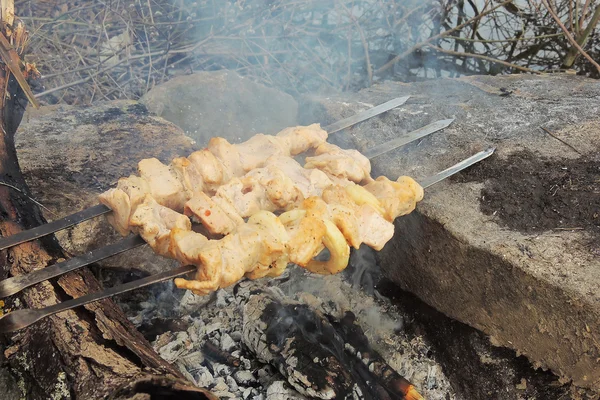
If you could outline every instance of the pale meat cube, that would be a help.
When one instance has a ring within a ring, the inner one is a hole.
[[[180,278],[175,279],[175,285],[180,288],[188,289],[199,295],[206,295],[222,287],[227,287],[241,280],[247,272],[251,271],[256,265],[265,249],[259,233],[249,227],[244,226],[234,234],[229,235],[220,240],[211,240],[202,247],[193,257],[198,268],[193,281]]]
[[[191,217],[196,221],[202,223],[211,234],[228,234],[234,231],[238,225],[243,224],[241,217],[231,218],[229,213],[225,211],[212,199],[203,192],[197,192],[185,205],[184,210],[184,214]]]
[[[189,280],[182,278],[177,278],[173,281],[178,288],[190,290],[198,295],[206,295],[218,289],[222,271],[223,258],[219,241],[211,240],[203,245],[200,251],[193,255],[195,259],[194,265],[198,267],[193,280]]]
[[[189,230],[183,230],[175,228],[171,230],[170,237],[169,255],[180,262],[184,265],[200,265],[200,253],[202,252],[203,248],[209,241],[206,237],[199,233]]]
[[[129,196],[132,209],[134,210],[138,205],[144,201],[146,195],[150,193],[150,188],[146,180],[139,177],[135,175],[131,175],[127,178],[123,178],[119,179],[117,185],[117,189],[119,189],[126,193]]]
[[[211,240],[207,242],[200,237],[195,238],[191,234],[176,232],[171,236],[183,241],[174,251],[183,254],[181,258],[186,263],[195,264],[198,268],[193,281],[179,278],[174,281],[177,287],[188,289],[199,295],[204,295],[223,287],[235,284],[245,276],[254,279],[266,276],[276,276],[281,274],[287,265],[286,248],[288,237],[284,227],[274,214],[265,211],[261,211],[250,218],[248,222],[231,234],[220,240]],[[194,245],[195,239],[200,244]]]
[[[187,201],[186,194],[181,183],[173,173],[169,167],[165,165],[155,158],[141,160],[138,164],[138,170],[140,177],[146,181],[150,190],[152,197],[160,204],[175,211],[182,212],[185,202]]]
[[[308,180],[298,176],[291,176],[287,174],[275,165],[270,163],[266,167],[256,169],[250,172],[241,180],[243,183],[244,196],[252,196],[253,201],[262,209],[270,211],[283,210],[298,204],[305,198],[300,188],[305,183],[309,183]],[[247,213],[244,215],[249,216],[253,214]]]
[[[377,251],[381,250],[388,241],[393,237],[394,231],[394,227],[393,223],[388,221],[381,216],[374,208],[367,204],[361,206],[357,215],[358,218],[359,230],[361,241]]]
[[[125,236],[130,232],[129,221],[131,215],[149,192],[150,188],[145,180],[133,174],[127,178],[120,178],[116,188],[103,193],[99,197],[99,201],[113,210],[107,217],[109,222],[119,234]]]
[[[260,185],[253,179],[244,178],[244,181],[238,178],[234,178],[228,183],[220,187],[217,191],[215,197],[230,205],[240,217],[245,218],[261,210],[266,210],[273,211],[273,205],[268,199],[265,187]]]
[[[379,251],[386,242],[392,238],[394,232],[394,228],[393,224],[383,218],[379,212],[369,204],[357,205],[345,188],[340,186],[332,186],[323,192],[323,199],[328,205],[333,221],[353,247],[358,248],[362,242]],[[352,216],[344,215],[351,210]]]
[[[226,139],[218,137],[214,137],[209,140],[209,142],[206,148],[218,158],[226,172],[224,175],[235,177],[243,176],[245,172],[241,163],[238,147],[228,142]]]
[[[310,169],[318,169],[337,178],[347,179],[355,183],[368,182],[373,181],[370,176],[371,168],[370,160],[356,150],[352,149],[342,149],[334,144],[324,143],[315,148],[315,156],[306,158],[305,168]]]
[[[204,184],[203,188],[205,192],[211,194],[223,183],[228,181],[231,177],[224,168],[221,162],[217,159],[213,153],[206,149],[194,152],[188,157],[188,159],[201,175],[203,179]]]
[[[162,205],[156,202],[151,196],[147,196],[143,203],[138,206],[130,219],[131,228],[137,231],[140,235],[152,248],[158,254],[168,256],[170,244],[170,234],[172,229],[191,230],[191,223],[188,217]]]
[[[106,216],[108,221],[118,233],[124,236],[128,235],[130,231],[129,221],[131,212],[131,206],[129,196],[123,191],[119,189],[113,188],[99,195],[99,202],[109,207],[113,211]]]
[[[248,225],[256,229],[261,236],[261,239],[265,247],[265,251],[261,255],[256,266],[250,271],[245,274],[249,279],[255,279],[267,276],[273,277],[281,275],[287,266],[289,259],[287,252],[287,245],[290,239],[289,235],[281,221],[272,213],[265,211],[260,211],[249,218]]]
[[[290,261],[301,266],[306,266],[313,258],[317,254],[323,249],[323,238],[326,232],[326,227],[321,218],[310,216],[305,216],[293,224],[285,226],[291,239],[288,244]]]
[[[263,166],[268,158],[275,155],[289,155],[289,151],[281,142],[278,138],[270,135],[257,134],[245,142],[235,146],[239,152],[241,165],[244,171],[247,172]]]
[[[319,170],[315,169],[310,170],[302,167],[297,161],[290,157],[275,156],[267,160],[267,167],[273,169],[278,169],[294,183],[296,187],[302,194],[306,198],[313,196],[319,196],[324,188],[329,186],[333,183],[331,179],[328,178],[326,174]]]
[[[185,197],[189,198],[197,191],[203,191],[204,187],[204,181],[201,173],[191,161],[184,157],[180,157],[172,160],[170,166],[171,170],[175,173],[178,179],[182,184],[187,193]]]
[[[326,141],[328,135],[327,132],[322,129],[319,124],[313,124],[308,126],[300,126],[287,128],[277,133],[276,137],[283,141],[288,152],[286,155],[297,155],[307,151],[307,150],[315,148]]]
[[[422,200],[423,196],[423,188],[415,181],[409,177],[401,176],[396,182],[391,181],[387,178],[382,176],[377,178],[376,180],[364,186],[364,188],[378,198],[379,202],[385,211],[385,217],[388,221],[392,221],[397,217],[411,213],[416,207],[416,203]]]
[[[222,240],[222,256],[224,261],[224,265],[222,271],[222,276],[219,283],[219,287],[226,287],[236,283],[247,273],[253,270],[267,252],[266,246],[262,237],[255,227],[247,224],[240,227],[235,235],[229,235]]]

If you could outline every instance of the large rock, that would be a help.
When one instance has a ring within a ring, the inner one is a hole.
[[[199,146],[205,146],[210,138],[216,136],[224,137],[233,143],[238,143],[257,133],[275,134],[282,129],[296,124],[298,105],[290,95],[254,82],[231,71],[222,70],[211,72],[200,72],[189,75],[176,77],[148,92],[140,101],[151,111],[182,128],[186,134],[196,140]]]
[[[44,213],[47,220],[53,220],[97,204],[97,195],[116,184],[118,178],[129,175],[136,170],[137,162],[143,158],[155,157],[166,163],[178,155],[187,155],[194,150],[191,139],[185,136],[179,128],[161,118],[149,114],[144,106],[135,102],[117,101],[90,107],[54,106],[31,111],[26,114],[16,136],[16,145],[21,168],[36,200],[45,206]],[[57,237],[64,248],[72,254],[80,254],[120,239],[102,216],[58,233]],[[156,256],[147,246],[104,260],[102,266],[129,269],[135,269],[152,273],[172,267],[174,262]]]
[[[525,355],[537,365],[549,368],[580,386],[600,389],[600,117],[598,105],[600,86],[598,81],[567,75],[474,77],[410,84],[386,83],[340,99],[313,99],[312,109],[334,120],[397,96],[411,94],[412,98],[406,105],[383,116],[363,123],[347,132],[361,151],[438,119],[454,117],[456,121],[447,129],[406,147],[376,158],[373,162],[375,170],[392,178],[405,174],[420,178],[431,175],[478,151],[491,146],[497,147],[496,155],[459,177],[428,188],[425,198],[412,215],[397,220],[395,237],[380,254],[384,273],[402,287],[414,293],[434,307],[491,335],[494,343],[512,348]]]

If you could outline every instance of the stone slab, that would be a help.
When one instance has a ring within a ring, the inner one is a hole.
[[[526,356],[538,366],[549,369],[580,386],[600,389],[600,255],[597,214],[589,210],[600,203],[600,81],[570,75],[471,77],[409,84],[385,83],[350,96],[309,99],[306,103],[314,115],[327,115],[332,121],[398,96],[413,95],[406,105],[351,129],[346,133],[361,151],[438,119],[457,118],[450,127],[418,142],[376,158],[373,162],[375,172],[394,178],[406,174],[419,178],[426,177],[490,146],[497,147],[496,155],[484,162],[486,166],[431,187],[415,213],[397,220],[395,237],[380,254],[382,269],[387,276],[437,309],[488,334],[495,344],[509,347]],[[543,179],[530,181],[546,170],[556,170],[574,168],[571,178],[577,183],[586,173],[588,185],[578,191],[586,193],[585,204],[561,204],[567,208],[587,207],[588,214],[578,216],[583,227],[571,225],[572,221],[553,213],[559,207],[547,193],[533,190],[531,196],[510,196],[523,181],[546,190]],[[495,202],[497,210],[491,210],[487,193],[510,198],[513,204]],[[544,220],[534,218],[528,223],[533,208],[540,208]],[[503,175],[503,168],[516,176],[514,180]],[[513,220],[508,223],[501,216],[507,212]],[[493,191],[503,181],[507,189]],[[491,173],[494,165],[503,166]],[[522,230],[511,227],[520,223]]]
[[[127,176],[135,171],[138,161],[144,158],[155,157],[166,163],[174,157],[191,153],[195,148],[191,139],[183,134],[182,130],[173,124],[149,113],[145,106],[132,101],[117,101],[104,103],[91,107],[57,106],[43,107],[39,110],[28,110],[15,137],[20,166],[35,199],[45,206],[44,215],[50,221],[97,204],[97,195],[113,186],[120,177]],[[65,250],[74,255],[80,254],[116,241],[121,238],[110,226],[103,216],[57,233],[57,238]],[[170,268],[174,265],[172,261],[156,256],[149,247],[144,247],[104,260],[101,265],[107,267],[138,270],[153,273]]]
[[[255,82],[232,71],[222,70],[220,71],[205,71],[183,76],[176,77],[156,87],[143,96],[140,101],[147,106],[150,111],[181,127],[187,135],[194,139],[201,146],[205,146],[210,138],[216,136],[223,137],[233,143],[238,143],[257,133],[274,134],[284,128],[295,125],[299,106],[292,96],[280,91]]]

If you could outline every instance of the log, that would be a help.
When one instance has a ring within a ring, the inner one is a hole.
[[[159,357],[150,345],[128,320],[121,309],[112,300],[108,299],[81,308],[60,313],[23,330],[1,338],[4,345],[4,363],[12,375],[18,378],[22,397],[30,399],[54,398],[97,399],[111,397],[117,399],[135,398],[142,399],[157,396],[169,396],[196,399],[215,399],[209,392],[195,387],[175,368]],[[9,100],[1,105],[0,136],[0,235],[9,236],[45,222],[40,210],[33,201],[20,169],[14,143],[14,135],[23,115],[27,102],[23,89],[12,76],[4,63],[0,68],[0,89],[9,94]],[[101,286],[88,269],[65,275],[56,281],[42,283],[26,290],[7,301],[6,308],[38,308],[48,306],[70,298],[101,290]],[[0,279],[25,274],[54,263],[66,257],[53,236],[43,240],[26,243],[0,252]]]

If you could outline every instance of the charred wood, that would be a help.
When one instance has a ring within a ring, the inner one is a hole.
[[[336,321],[333,317],[324,315],[307,305],[289,300],[275,289],[256,289],[250,282],[241,282],[234,290],[236,298],[242,310],[243,320],[242,341],[258,358],[275,366],[295,390],[308,397],[323,399],[421,399],[413,386],[390,367],[380,355],[371,348],[366,337],[360,327],[356,324],[353,314],[348,314],[340,321]]]

